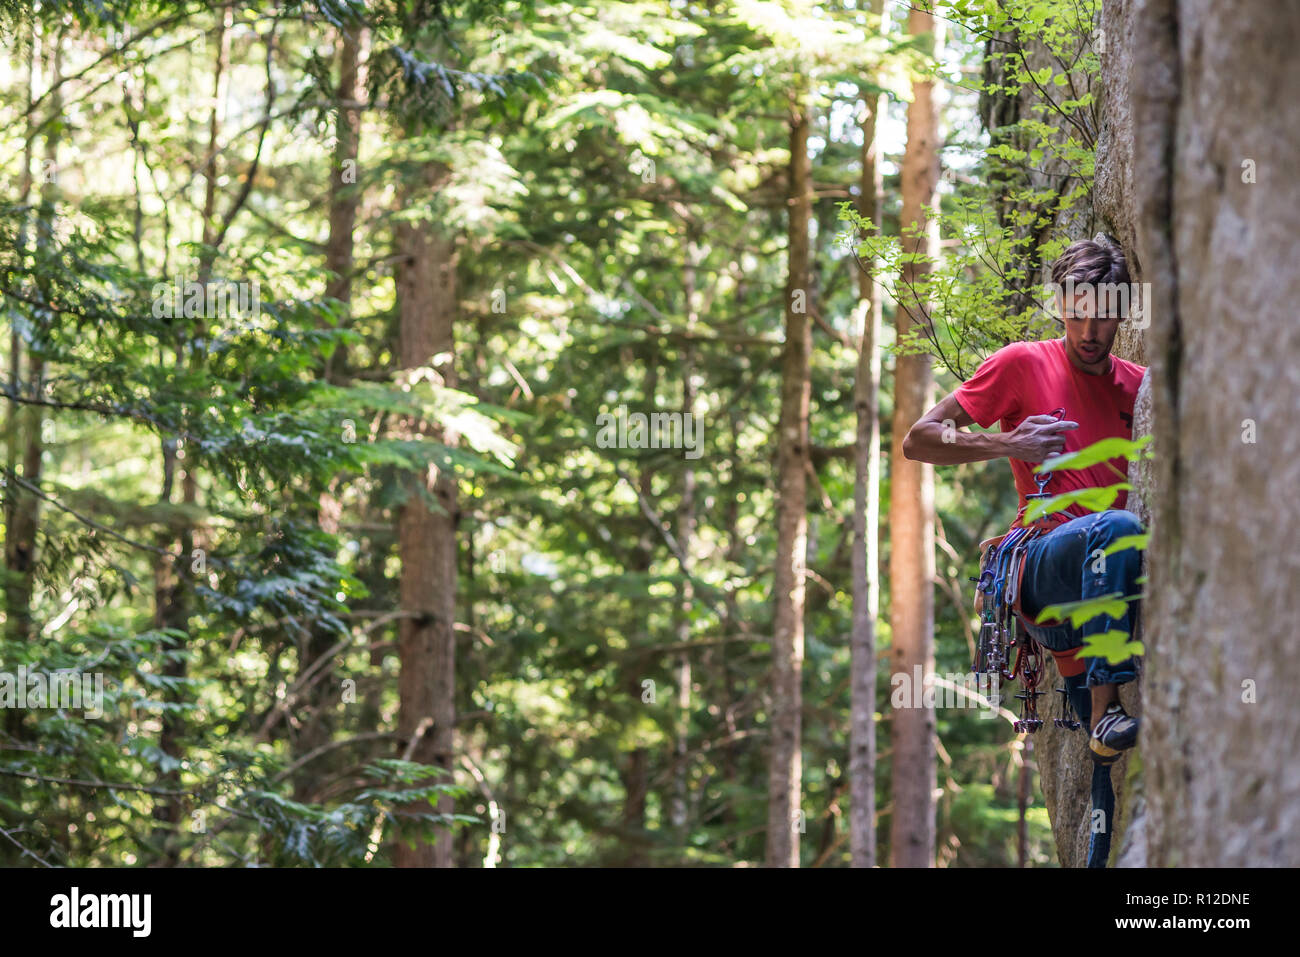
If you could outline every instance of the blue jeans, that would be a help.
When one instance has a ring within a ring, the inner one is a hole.
[[[1044,607],[1117,593],[1126,597],[1141,592],[1135,580],[1141,573],[1141,552],[1130,548],[1101,558],[1101,551],[1121,537],[1143,533],[1143,526],[1135,514],[1123,510],[1111,509],[1074,519],[1031,541],[1026,548],[1025,568],[1021,597],[1021,608],[1031,623]],[[1134,637],[1137,614],[1135,602],[1128,602],[1125,613],[1119,620],[1103,613],[1076,629],[1067,622],[1058,626],[1028,625],[1029,632],[1046,650],[1063,651],[1083,646],[1085,638],[1119,628]],[[1127,683],[1136,677],[1136,663],[1132,657],[1114,666],[1101,657],[1086,657],[1086,686]]]

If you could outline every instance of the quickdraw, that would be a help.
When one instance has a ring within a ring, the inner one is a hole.
[[[1038,690],[1044,671],[1044,652],[1040,644],[1029,634],[1021,617],[1020,594],[1027,548],[1032,541],[1068,519],[1058,512],[1044,519],[1014,527],[1005,535],[986,544],[980,577],[972,579],[981,595],[981,626],[972,668],[973,673],[995,675],[1004,682],[1020,681],[1021,691],[1014,696],[1021,701],[1021,717],[1012,724],[1015,732],[1034,733],[1044,725],[1037,712],[1037,698],[1045,693]],[[1065,717],[1055,719],[1055,726],[1075,731],[1081,727],[1066,690],[1058,687],[1065,700]],[[1027,499],[1045,499],[1051,496],[1043,490],[1052,477],[1049,471],[1035,477],[1039,492],[1025,495]],[[1065,413],[1063,408],[1050,413],[1059,421]]]

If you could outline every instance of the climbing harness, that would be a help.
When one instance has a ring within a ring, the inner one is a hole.
[[[980,544],[983,555],[980,577],[971,579],[980,593],[981,625],[972,668],[972,673],[996,675],[1005,682],[1020,681],[1021,691],[1014,696],[1021,701],[1021,717],[1012,724],[1015,732],[1034,733],[1044,725],[1037,712],[1037,700],[1044,692],[1038,690],[1045,664],[1043,647],[1028,631],[1021,601],[1027,548],[1031,542],[1069,519],[1059,512],[1025,524],[1015,525],[1004,535]],[[1065,717],[1055,719],[1056,726],[1072,730],[1082,727],[1067,689],[1057,688],[1065,699]],[[1038,492],[1026,494],[1026,500],[1041,500],[1051,497],[1044,489],[1053,475],[1050,471],[1035,476]],[[1063,676],[1078,675],[1078,662],[1064,653],[1054,653]],[[1050,414],[1060,422],[1065,409],[1057,409]],[[1015,520],[1021,522],[1023,507]]]

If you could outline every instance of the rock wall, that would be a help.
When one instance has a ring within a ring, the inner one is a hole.
[[[1142,282],[1143,267],[1136,240],[1136,207],[1133,172],[1133,131],[1130,78],[1133,55],[1133,4],[1128,0],[1103,0],[1096,43],[1102,69],[1096,85],[1099,129],[1093,195],[1094,227],[1117,238],[1125,252],[1133,282]],[[1135,323],[1122,325],[1114,349],[1114,354],[1147,366],[1143,333]]]
[[[1130,27],[1121,47],[1131,110],[1131,165],[1126,182],[1138,258],[1153,295],[1146,338],[1155,451],[1146,499],[1153,520],[1145,633],[1144,725],[1140,741],[1144,805],[1141,833],[1126,841],[1134,859],[1156,866],[1295,866],[1300,863],[1300,769],[1288,753],[1300,736],[1300,712],[1293,689],[1300,683],[1300,634],[1293,625],[1300,610],[1300,553],[1293,538],[1300,511],[1293,489],[1300,483],[1300,432],[1293,424],[1300,403],[1300,326],[1294,315],[1300,285],[1300,6],[1231,0],[1132,0],[1106,6]]]

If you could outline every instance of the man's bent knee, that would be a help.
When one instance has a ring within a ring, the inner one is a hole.
[[[1094,533],[1101,533],[1115,539],[1126,536],[1142,534],[1145,529],[1137,515],[1130,511],[1119,509],[1109,509],[1098,514],[1098,520],[1094,526]]]

